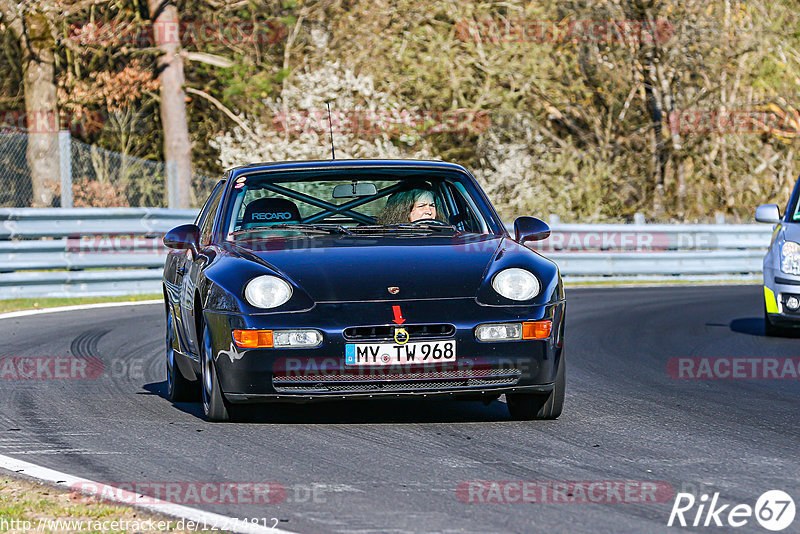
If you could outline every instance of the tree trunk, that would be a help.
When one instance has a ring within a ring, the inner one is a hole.
[[[659,92],[653,64],[649,63],[647,72],[651,75],[649,83],[645,82],[645,89],[647,109],[651,121],[652,147],[652,160],[653,200],[652,207],[654,217],[663,215],[665,207],[665,173],[667,160],[665,153],[662,135],[663,111],[661,96]],[[650,57],[646,60],[650,63]]]
[[[33,207],[51,207],[60,181],[60,161],[58,132],[60,125],[57,104],[57,91],[55,83],[54,53],[51,47],[37,47],[32,43],[30,52],[26,53],[24,65],[24,85],[25,103],[28,126],[27,159],[31,174],[33,197]]]
[[[41,13],[33,12],[24,14],[13,4],[5,0],[0,0],[4,21],[20,42],[23,55],[22,60],[26,124],[28,130],[26,159],[31,175],[33,195],[32,207],[51,207],[60,181],[60,161],[58,133],[60,125],[57,103],[57,91],[55,80],[54,49],[55,45],[47,21]]]
[[[166,0],[147,0],[154,29],[155,43],[162,53],[158,61],[161,98],[160,108],[164,138],[164,148],[166,163],[169,207],[186,209],[190,207],[192,170],[191,163],[191,146],[189,138],[186,107],[186,97],[183,86],[185,82],[183,61],[180,55],[179,20],[177,7]]]

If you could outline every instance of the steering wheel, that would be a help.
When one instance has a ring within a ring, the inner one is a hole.
[[[424,224],[438,226],[448,226],[450,225],[440,220],[434,219],[419,219],[409,224],[416,225],[420,225]]]

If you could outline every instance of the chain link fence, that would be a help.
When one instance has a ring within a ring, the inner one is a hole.
[[[70,168],[67,174],[71,176],[73,207],[168,207],[165,163],[143,159],[107,150],[72,139],[67,145],[54,142],[53,153],[46,156],[60,159],[60,149],[69,151]],[[23,131],[2,131],[0,135],[0,207],[31,207],[33,199],[33,192],[30,168],[27,161],[27,133]],[[192,181],[192,207],[199,207],[205,201],[218,179],[195,172]],[[55,206],[60,206],[60,188],[56,192]],[[61,177],[54,177],[54,182],[59,183]]]
[[[27,144],[27,135],[23,133],[10,133],[2,132],[0,136],[0,207],[28,207],[32,205],[33,194],[31,178],[26,156]]]

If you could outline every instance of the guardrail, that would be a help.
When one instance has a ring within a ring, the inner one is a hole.
[[[756,279],[761,277],[763,258],[771,239],[772,227],[764,224],[739,224],[735,225],[715,224],[691,225],[639,224],[635,225],[617,224],[554,224],[550,239],[531,246],[557,262],[565,279],[580,277],[585,280],[599,280],[610,277],[636,279],[669,279],[678,277],[695,279],[708,278]]]
[[[0,239],[80,236],[85,235],[123,234],[134,235],[162,235],[175,226],[189,222],[193,222],[197,214],[197,210],[174,210],[163,208],[74,208],[70,209],[50,208],[0,208]]]
[[[48,296],[52,297],[160,293],[162,271],[167,249],[160,242],[162,235],[175,226],[194,221],[197,210],[174,210],[158,208],[90,208],[56,209],[19,208],[15,209],[0,209],[0,299]]]
[[[0,209],[0,299],[47,296],[80,296],[161,293],[160,281],[166,250],[159,239],[171,228],[194,220],[197,211],[150,208],[26,209]],[[529,245],[556,262],[566,280],[695,279],[733,278],[756,279],[760,277],[764,252],[770,241],[772,229],[769,225],[752,224],[734,225],[563,224],[553,221],[550,239]]]

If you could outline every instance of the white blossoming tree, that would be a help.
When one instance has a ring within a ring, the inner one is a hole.
[[[285,86],[279,98],[268,98],[263,101],[274,118],[271,122],[243,120],[243,124],[211,141],[212,146],[220,151],[220,164],[225,168],[256,162],[326,159],[331,155],[326,103],[331,103],[334,142],[337,158],[431,158],[430,149],[415,127],[412,114],[397,100],[387,93],[377,91],[372,76],[365,74],[356,74],[353,70],[343,67],[337,62],[315,69],[307,68],[294,74]]]

